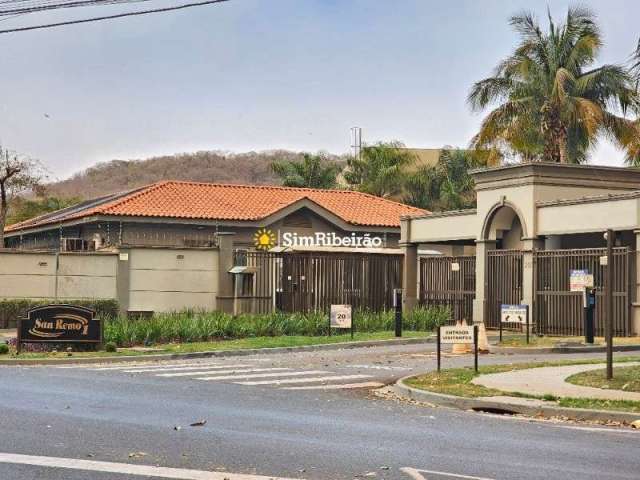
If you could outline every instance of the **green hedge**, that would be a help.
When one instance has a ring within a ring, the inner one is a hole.
[[[329,334],[328,315],[323,313],[300,314],[276,313],[257,315],[241,315],[236,317],[220,312],[183,311],[173,313],[157,314],[149,318],[114,317],[107,320],[104,332],[105,341],[114,343],[121,347],[146,344],[177,342],[192,342],[270,336],[320,336]],[[451,318],[447,307],[417,308],[403,318],[403,325],[406,330],[431,331]],[[394,329],[395,320],[393,311],[381,312],[358,311],[353,314],[357,331],[364,332],[389,331]]]
[[[57,303],[53,300],[44,300],[16,299],[0,299],[0,328],[15,328],[17,318],[25,315],[26,311],[34,307],[51,303]],[[97,299],[93,300],[66,300],[56,302],[58,303],[64,303],[82,306],[95,310],[99,318],[114,318],[118,316],[119,312],[119,305],[117,301],[113,299]]]

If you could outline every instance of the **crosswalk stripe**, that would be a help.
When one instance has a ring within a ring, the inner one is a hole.
[[[240,385],[254,386],[257,385],[268,385],[273,384],[277,385],[282,384],[305,383],[339,380],[356,379],[371,378],[371,375],[340,375],[342,376],[332,375],[333,376],[328,376],[304,378],[293,379],[271,380],[256,381],[238,382],[234,382]]]
[[[283,387],[284,390],[326,390],[345,389],[368,388],[376,388],[384,386],[384,383],[374,382],[364,382],[360,383],[338,384],[315,385],[307,386]]]
[[[121,370],[125,370],[141,368],[166,368],[196,365],[193,363],[186,363],[182,363],[162,364],[157,363],[135,364],[126,364],[115,366],[97,367],[94,365],[88,365],[82,367],[87,368],[93,371]],[[203,366],[212,366],[221,365],[219,361],[214,363],[212,362],[203,362],[197,364]]]
[[[168,367],[170,368],[162,367],[134,368],[129,370],[121,370],[125,373],[140,373],[162,371],[182,371],[193,370],[216,369],[226,369],[247,367],[251,367],[254,365],[246,364],[235,364],[223,365],[213,364],[209,365],[205,364],[198,364],[200,365],[195,365],[175,367]]]
[[[154,376],[161,377],[180,377],[201,375],[220,374],[238,374],[256,372],[278,371],[282,372],[292,370],[289,368],[257,368],[253,369],[241,369],[219,370],[212,370],[183,372],[171,373],[157,374]]]
[[[327,373],[331,373],[326,371],[311,370],[309,371],[302,371],[286,372],[274,373],[252,374],[229,375],[213,376],[203,377],[197,378],[197,380],[210,381],[226,380],[230,380],[248,378],[264,378],[275,377],[292,376],[313,375]]]

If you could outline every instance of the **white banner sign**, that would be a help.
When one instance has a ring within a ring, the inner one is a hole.
[[[330,316],[330,326],[333,328],[352,328],[352,309],[351,305],[331,305]]]
[[[593,275],[589,274],[588,270],[570,270],[570,291],[575,292],[583,292],[585,288],[589,288],[594,286],[594,282]]]
[[[518,323],[525,324],[527,321],[527,316],[528,310],[527,305],[506,305],[502,304],[501,307],[501,323]]]
[[[440,328],[440,342],[443,344],[474,344],[474,330],[473,326],[444,326]]]

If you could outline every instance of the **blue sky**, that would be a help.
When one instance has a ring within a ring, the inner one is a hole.
[[[544,17],[548,3],[554,16],[564,15],[569,1],[493,0],[473,1],[397,0],[232,0],[224,4],[129,19],[0,36],[0,140],[3,145],[42,160],[56,177],[63,177],[100,161],[209,149],[240,151],[282,148],[343,153],[349,150],[349,126],[360,125],[366,141],[398,139],[413,147],[465,146],[479,125],[481,115],[471,113],[464,100],[472,83],[488,75],[496,63],[511,51],[517,39],[506,22],[510,15],[527,8]],[[640,2],[635,0],[584,1],[599,17],[606,43],[601,55],[601,62],[618,62],[627,58],[640,36]],[[28,16],[1,22],[0,27],[52,21],[180,2],[155,0],[139,6],[89,8]],[[592,163],[621,165],[623,155],[605,142],[594,153]]]

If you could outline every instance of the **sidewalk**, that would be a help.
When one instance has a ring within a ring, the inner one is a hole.
[[[470,382],[477,385],[508,392],[520,392],[533,395],[540,395],[551,394],[558,397],[587,398],[593,398],[605,400],[625,400],[640,401],[640,392],[627,392],[620,390],[610,390],[571,384],[565,381],[569,376],[586,371],[602,369],[606,367],[606,364],[592,364],[588,365],[577,365],[554,367],[544,367],[500,373],[481,375]],[[640,362],[628,362],[623,366],[633,366],[640,365]]]

